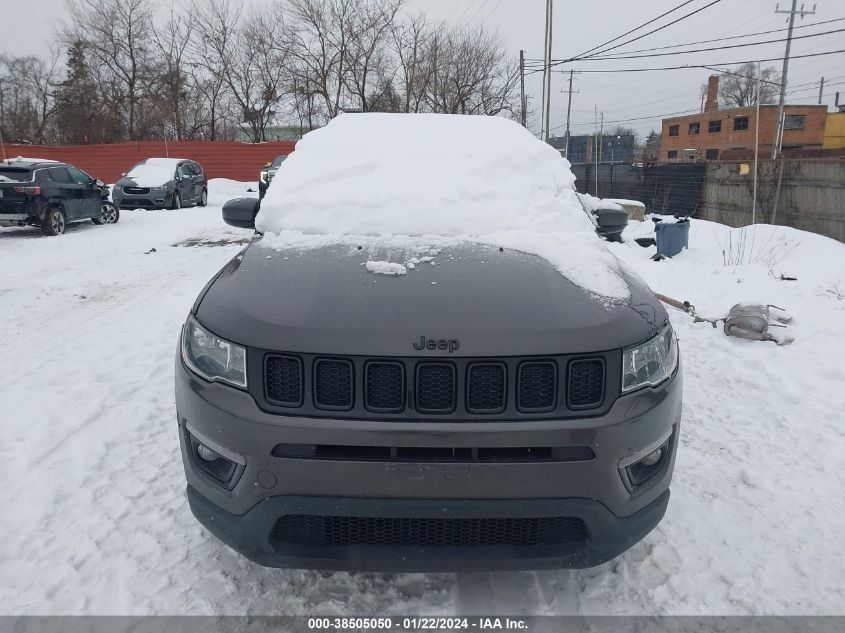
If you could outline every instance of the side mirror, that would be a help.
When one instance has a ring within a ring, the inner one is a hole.
[[[222,212],[224,222],[229,225],[240,228],[255,228],[255,219],[260,207],[260,201],[254,198],[238,198],[226,202],[223,207]]]
[[[122,177],[126,177],[127,173],[126,175],[126,172],[125,172],[121,173],[121,175]]]
[[[105,183],[102,180],[98,179],[96,181],[96,185],[97,187],[103,189],[101,188],[105,187]]]

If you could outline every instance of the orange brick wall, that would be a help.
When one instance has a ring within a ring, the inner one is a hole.
[[[719,110],[663,120],[661,146],[659,160],[664,161],[668,160],[668,152],[675,149],[678,153],[678,159],[683,161],[686,149],[696,149],[696,159],[704,160],[707,149],[729,150],[754,148],[756,107],[749,107],[725,110]],[[798,145],[821,148],[823,143],[827,105],[811,106],[785,106],[785,114],[805,115],[805,125],[803,130],[784,130],[783,146]],[[761,156],[770,155],[775,141],[778,115],[778,106],[768,105],[760,107],[760,130],[759,144]],[[748,129],[743,131],[733,131],[734,119],[743,116],[749,117]],[[710,120],[722,120],[721,133],[708,133]],[[700,132],[696,135],[689,135],[689,123],[700,122]],[[669,136],[669,128],[674,125],[680,125],[679,136],[674,137]]]
[[[77,166],[96,178],[112,183],[141,160],[152,157],[169,157],[195,160],[201,164],[209,178],[221,177],[244,181],[257,181],[261,167],[278,155],[291,153],[295,145],[294,141],[281,141],[256,144],[222,141],[199,141],[167,143],[167,148],[163,141],[145,141],[141,142],[101,145],[40,146],[22,145],[6,145],[1,159],[21,156],[65,161]]]

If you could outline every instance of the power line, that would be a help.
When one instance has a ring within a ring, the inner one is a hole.
[[[624,51],[618,54],[623,54],[647,52],[680,48],[688,46],[718,42],[770,34],[775,33],[788,31],[788,28],[777,29],[724,37],[672,45]],[[800,25],[793,27],[796,29],[801,28],[805,28],[843,21],[845,17],[834,19]]]
[[[481,25],[484,25],[492,16],[498,9],[504,1],[505,0],[499,0],[499,1],[493,8],[484,20],[482,20]]]
[[[568,60],[562,60],[557,63],[564,63],[568,61],[574,61],[580,59],[588,59],[593,56],[600,55],[643,38],[660,31],[697,14],[721,2],[721,0],[714,0],[708,4],[668,23],[639,36],[626,41],[611,47],[603,49],[591,56],[587,57],[578,57]],[[552,65],[558,65],[553,63]]]
[[[712,66],[736,66],[749,63],[783,61],[784,57],[773,57],[775,58],[756,59],[726,62],[720,62],[705,64],[689,64],[676,66],[643,68],[615,69],[604,69],[582,70],[583,73],[611,73],[644,72],[704,68],[706,69]],[[792,55],[791,59],[809,58],[829,55],[845,53],[845,49],[829,51],[799,55]],[[528,74],[532,74],[538,72],[542,70],[531,70]],[[551,72],[564,73],[569,71],[549,71]]]
[[[575,56],[577,58],[588,54],[591,52],[608,45],[644,27],[649,25],[695,1],[696,0],[688,0],[668,11],[626,32],[619,36],[594,47]]]
[[[788,38],[780,38],[769,40],[712,47],[697,49],[658,53],[653,53],[638,55],[624,55],[601,57],[590,57],[578,61],[597,61],[634,59],[687,54],[712,51],[763,45],[768,44],[786,42]],[[805,39],[845,32],[845,29],[837,29],[829,31],[818,33],[792,37],[793,40]]]

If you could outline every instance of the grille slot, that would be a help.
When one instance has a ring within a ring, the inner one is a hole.
[[[270,401],[286,406],[297,407],[302,406],[302,362],[298,357],[273,355],[266,358],[265,365],[265,374],[266,396]]]
[[[277,519],[270,538],[277,543],[318,546],[380,545],[393,546],[523,546],[556,545],[582,542],[587,539],[587,529],[582,519],[573,517],[461,518],[418,518],[300,515],[287,515]]]
[[[419,412],[432,414],[452,412],[455,408],[456,400],[456,374],[454,366],[448,363],[422,363],[417,366],[416,379],[416,407]]]
[[[517,407],[522,412],[543,412],[550,411],[554,408],[556,401],[557,367],[555,363],[551,361],[544,361],[540,362],[523,362],[519,367],[517,394]]]
[[[563,462],[588,461],[594,459],[595,455],[591,448],[586,446],[517,447],[403,447],[351,445],[276,444],[271,453],[276,458],[356,461],[405,462]]]
[[[467,374],[467,412],[480,414],[489,413],[499,413],[504,411],[506,392],[506,373],[505,366],[499,363],[476,363],[469,366]]]
[[[405,395],[405,386],[404,367],[401,363],[376,361],[367,363],[365,373],[365,405],[368,410],[376,412],[400,412],[404,409]]]
[[[317,408],[332,410],[347,410],[353,407],[353,371],[351,362],[340,359],[317,359],[314,364],[314,403]]]
[[[123,191],[128,194],[133,195],[148,195],[150,192],[150,188],[138,187],[130,187],[126,186],[128,187],[123,187]]]
[[[601,358],[578,360],[570,362],[568,371],[567,392],[567,407],[575,409],[598,407],[602,403],[604,391],[604,363]]]

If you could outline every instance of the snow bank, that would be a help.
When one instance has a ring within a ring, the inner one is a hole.
[[[594,293],[620,299],[628,296],[627,286],[619,271],[619,263],[603,245],[578,200],[568,161],[516,123],[497,117],[420,114],[367,114],[342,114],[325,127],[307,134],[281,167],[264,200],[255,225],[266,235],[262,243],[275,248],[301,248],[350,243],[400,244],[412,253],[461,242],[477,242],[521,250],[547,259],[568,279]]]
[[[178,163],[186,159],[156,158],[150,158],[132,168],[126,175],[136,182],[138,187],[159,187],[164,185],[174,179],[176,170]]]

